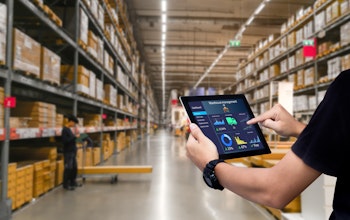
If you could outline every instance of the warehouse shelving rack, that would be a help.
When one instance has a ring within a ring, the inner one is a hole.
[[[313,95],[316,99],[316,103],[320,103],[319,94],[327,89],[332,82],[334,78],[327,78],[327,62],[334,58],[350,54],[350,45],[346,44],[330,49],[325,53],[319,54],[313,59],[307,60],[303,63],[287,70],[265,80],[259,82],[259,74],[268,69],[275,64],[279,65],[282,60],[287,60],[299,50],[303,49],[303,42],[298,42],[263,64],[262,66],[256,67],[251,72],[244,72],[246,67],[267,52],[272,47],[282,42],[282,39],[286,39],[289,34],[300,29],[309,22],[313,21],[312,28],[313,32],[304,39],[316,39],[318,45],[328,41],[332,44],[340,43],[340,27],[350,21],[350,6],[344,13],[337,17],[332,19],[318,30],[316,30],[315,23],[317,20],[316,16],[338,2],[340,4],[341,1],[329,0],[319,0],[312,6],[312,11],[298,21],[274,40],[264,47],[250,56],[244,64],[240,67],[237,81],[231,85],[234,91],[228,91],[247,94],[252,98],[249,102],[256,113],[260,113],[264,111],[259,108],[260,103],[270,103],[270,94],[254,99],[254,92],[268,85],[272,82],[287,80],[289,76],[296,73],[300,70],[305,70],[309,68],[314,68],[313,83],[314,84],[294,89],[294,96],[307,95]],[[332,193],[335,186],[336,178],[326,175],[322,175],[302,193],[301,202],[301,213],[282,213],[284,220],[301,219],[328,219],[332,209]],[[294,116],[300,120],[306,122],[310,119],[315,109],[307,109],[309,110],[294,111]],[[271,100],[276,101],[279,94],[273,94]],[[248,82],[249,78],[254,83],[250,84]],[[339,6],[339,11],[343,8]]]
[[[127,39],[120,40],[123,49],[129,48],[129,51],[120,54],[105,35],[104,30],[89,10],[84,1],[68,1],[68,7],[73,9],[78,16],[80,8],[87,14],[89,21],[89,29],[99,36],[103,41],[105,50],[113,57],[115,65],[111,75],[104,66],[88,53],[79,40],[79,18],[74,21],[75,33],[70,33],[43,10],[41,2],[36,0],[31,1],[23,0],[1,0],[7,7],[6,61],[0,69],[0,83],[4,87],[5,97],[14,96],[18,98],[33,101],[45,101],[57,105],[57,111],[76,114],[83,112],[105,115],[109,118],[127,120],[136,122],[129,126],[116,126],[84,127],[80,128],[80,132],[91,133],[100,133],[100,143],[102,143],[102,133],[107,132],[112,134],[116,143],[116,132],[122,132],[137,131],[140,138],[146,131],[143,126],[152,123],[158,124],[158,112],[149,83],[145,84],[140,82],[142,67],[132,53],[137,53],[136,44],[132,42],[133,38],[125,13],[120,16],[122,23],[126,28]],[[68,64],[74,66],[74,80],[67,85],[57,85],[46,82],[14,70],[12,66],[13,60],[12,51],[13,35],[12,31],[14,27],[19,28],[31,37],[60,56],[63,64]],[[83,94],[78,94],[76,88],[78,65],[83,65],[92,70],[102,82],[112,84],[116,89],[118,93],[126,96],[134,106],[139,106],[143,98],[143,117],[140,116],[141,110],[130,112],[97,100]],[[7,196],[7,165],[9,161],[9,150],[15,140],[10,135],[10,108],[4,108],[4,129],[0,129],[1,157],[1,182],[0,219],[10,219],[11,213],[11,202]],[[60,135],[60,128],[33,128],[31,132],[27,132],[18,138],[21,142],[42,139],[53,137]],[[105,1],[98,1],[106,11],[105,16],[109,17],[115,27],[117,37],[123,38],[110,14],[108,2],[112,2],[114,6],[118,7],[118,2],[113,0]],[[116,75],[118,65],[125,72],[131,84],[131,88],[119,82]],[[53,11],[63,2],[47,0],[43,2],[49,4]],[[143,72],[143,77],[147,78],[147,74]],[[130,45],[126,46],[127,40]],[[142,89],[145,85],[147,89]],[[125,63],[127,59],[129,63]]]
[[[294,92],[294,96],[306,94],[315,94],[317,99],[318,92],[327,89],[333,79],[325,82],[319,82],[320,78],[325,75],[323,70],[326,69],[327,61],[335,57],[344,55],[350,53],[350,46],[344,46],[328,54],[321,57],[317,57],[316,59],[309,60],[302,64],[294,67],[273,77],[261,82],[259,82],[242,90],[235,91],[246,94],[251,94],[258,89],[269,84],[271,81],[279,81],[287,79],[288,76],[297,72],[300,70],[304,70],[313,66],[315,71],[314,78],[314,85],[296,89]],[[247,62],[240,68],[242,70],[250,63],[252,62],[260,56],[262,56],[264,52],[268,51],[271,46],[281,42],[282,39],[287,37],[290,33],[299,29],[306,23],[310,21],[314,21],[313,26],[313,34],[312,34],[304,39],[309,39],[316,38],[318,42],[323,42],[330,39],[330,35],[334,33],[339,33],[339,27],[350,20],[350,13],[349,11],[343,15],[335,19],[330,23],[323,27],[321,30],[315,31],[315,24],[316,16],[321,10],[325,10],[325,8],[335,1],[332,0],[327,0],[320,6],[314,8],[312,12],[307,15],[300,21],[278,37],[266,47],[262,49],[249,58]],[[263,65],[237,79],[235,83],[230,86],[233,88],[237,88],[239,84],[250,78],[257,82],[258,80],[259,73],[275,64],[279,64],[283,59],[287,59],[297,51],[303,48],[302,42],[298,42],[293,46],[287,49],[277,56],[271,59]],[[250,102],[256,112],[260,112],[258,106],[260,103],[269,102],[269,95],[265,97],[253,100]],[[296,112],[295,115],[312,115],[314,111],[305,111],[303,112]],[[326,33],[325,37],[320,38],[319,35],[322,32]],[[277,99],[278,95],[274,95],[273,100]],[[339,36],[335,37],[339,40]]]

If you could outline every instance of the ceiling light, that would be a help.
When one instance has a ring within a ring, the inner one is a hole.
[[[265,4],[263,3],[259,5],[259,7],[255,10],[254,14],[256,15],[260,13],[265,6]]]
[[[167,15],[166,14],[162,14],[161,19],[162,19],[162,23],[166,23],[167,21]]]
[[[165,41],[166,39],[166,34],[164,32],[162,35],[162,41]]]
[[[162,1],[161,2],[161,8],[162,12],[166,12],[167,8],[167,2],[164,0]]]
[[[246,24],[247,26],[251,24],[254,19],[254,16],[251,16],[248,20]]]
[[[166,32],[167,29],[167,25],[166,24],[162,24],[162,31],[163,33]]]

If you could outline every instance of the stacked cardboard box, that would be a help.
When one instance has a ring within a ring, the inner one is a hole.
[[[64,123],[63,124],[64,120],[64,115],[62,114],[58,114],[57,112],[56,117],[56,127],[63,127]]]
[[[124,132],[118,132],[117,135],[117,151],[119,152],[125,149],[126,147],[126,133]]]
[[[12,201],[12,209],[15,209],[16,207],[15,199],[16,199],[16,176],[17,163],[13,162],[8,164],[8,189],[7,194],[9,199],[10,198]]]
[[[56,14],[61,18],[63,18],[63,28],[66,29],[71,36],[75,36],[76,26],[75,19],[76,21],[77,13],[75,13],[75,7],[55,7],[53,8]],[[81,7],[79,10],[79,28],[80,26],[79,33],[79,43],[85,50],[85,48],[88,43],[88,39],[87,41],[88,35],[88,21],[89,23],[88,17],[84,10]]]
[[[102,125],[102,118],[100,114],[84,114],[84,126],[101,127]]]
[[[46,192],[51,189],[55,186],[56,167],[57,153],[57,147],[39,147],[35,148],[27,147],[15,147],[10,149],[10,157],[11,161],[40,161],[38,160],[44,161],[41,167],[45,170],[38,174],[36,180],[43,182],[43,192]],[[40,195],[41,190],[38,190],[36,195]],[[37,165],[34,169],[39,167],[41,165]],[[42,175],[43,180],[40,179]]]
[[[77,152],[77,157],[76,155],[77,161],[78,168],[79,167],[83,167],[83,151],[82,147],[78,147]]]
[[[104,87],[105,101],[104,99],[105,103],[106,103],[111,105],[115,107],[117,106],[117,91],[114,87],[113,85],[109,84],[105,84]]]
[[[98,42],[98,38],[93,32],[89,30],[88,33],[88,41],[87,50],[93,57],[97,58]]]
[[[90,94],[89,83],[90,75],[90,71],[83,66],[81,65],[78,66],[77,75],[77,80],[76,89],[78,93],[80,93],[88,95]],[[74,66],[70,65],[61,65],[61,78],[63,82],[64,83],[71,84],[74,79]]]
[[[4,88],[2,87],[0,87],[0,128],[3,128],[4,126],[4,108],[3,104],[5,95],[4,92]]]
[[[104,66],[109,73],[112,74],[114,73],[114,62],[113,57],[109,55],[109,54],[105,49],[104,54]]]
[[[5,4],[1,3],[0,4],[0,65],[6,64],[5,63],[6,47],[6,43],[7,25],[7,7]]]
[[[96,98],[96,74],[92,71],[90,71],[89,78],[89,93],[90,97],[95,98]]]
[[[61,60],[60,56],[59,56],[47,48],[43,46],[41,48],[41,57],[40,78],[45,81],[47,81],[51,83],[56,85],[60,85],[60,72]]]
[[[29,116],[28,118],[24,117],[10,117],[10,128],[27,128],[29,127],[28,122],[30,120]]]
[[[56,164],[56,171],[55,186],[57,186],[61,184],[62,184],[63,180],[64,166],[64,162],[63,158],[59,158],[61,159],[57,159]]]
[[[114,143],[111,139],[110,134],[103,134],[103,141],[102,146],[103,156],[104,160],[108,159],[113,153],[114,149]]]
[[[341,46],[345,46],[349,44],[350,44],[350,38],[349,34],[350,28],[350,21],[346,23],[341,26],[340,31],[340,42]]]
[[[45,127],[43,128],[51,127],[55,127],[56,121],[56,106],[53,104],[51,104],[43,102],[34,102],[18,101],[17,103],[17,107],[13,109],[12,110],[11,112],[12,116],[17,117],[22,117],[31,118],[28,122],[28,126],[31,127]]]
[[[96,99],[99,101],[103,101],[104,99],[104,91],[103,82],[100,80],[96,78]]]
[[[341,70],[343,71],[349,69],[350,69],[350,54],[348,54],[343,56],[342,55],[341,66],[342,64]]]
[[[50,161],[48,160],[41,160],[43,161],[38,161],[33,163],[34,169],[34,173],[33,192],[33,196],[34,198],[38,197],[44,193],[48,191],[50,183]]]
[[[13,34],[13,66],[14,70],[24,71],[27,75],[32,75],[37,78],[40,78],[40,71],[41,49],[41,45],[36,41],[24,33],[14,27]]]
[[[101,148],[99,147],[94,147],[93,150],[93,154],[92,161],[93,165],[98,165],[101,161]]]
[[[33,165],[24,163],[24,164],[19,163],[17,164],[16,175],[16,188],[15,207],[17,208],[21,207],[24,203],[30,202],[33,197]]]

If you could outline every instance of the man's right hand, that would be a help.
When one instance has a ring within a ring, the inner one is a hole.
[[[289,136],[298,137],[299,135],[305,127],[306,125],[298,121],[280,104],[276,104],[271,109],[252,119],[248,121],[247,120],[247,124],[252,124],[259,123],[263,126],[267,128],[269,128],[273,130],[278,134],[282,136]]]

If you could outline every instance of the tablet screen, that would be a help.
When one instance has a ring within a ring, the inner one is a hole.
[[[184,107],[191,122],[196,123],[207,137],[211,139],[217,147],[220,158],[227,159],[270,153],[270,150],[258,124],[248,125],[245,123],[254,116],[244,94],[236,94],[234,95],[195,96],[183,96],[179,98]]]

